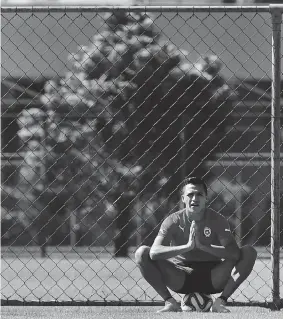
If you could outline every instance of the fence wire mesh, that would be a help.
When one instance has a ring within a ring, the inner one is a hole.
[[[271,116],[272,22],[271,15],[265,7],[254,8],[222,8],[217,12],[205,7],[197,10],[176,7],[170,10],[137,8],[120,9],[78,8],[1,8],[2,57],[1,101],[2,105],[2,215],[1,219],[2,261],[2,300],[42,301],[155,302],[162,300],[142,277],[134,259],[134,250],[141,245],[151,245],[164,218],[182,207],[179,191],[182,180],[189,175],[203,176],[209,187],[209,205],[227,218],[239,245],[251,244],[258,250],[258,258],[253,272],[232,296],[232,301],[248,303],[259,302],[264,303],[272,301],[272,281],[275,275],[271,260],[271,138]],[[276,242],[277,247],[282,245],[282,223],[280,224],[281,243]],[[279,263],[281,277],[283,271]]]

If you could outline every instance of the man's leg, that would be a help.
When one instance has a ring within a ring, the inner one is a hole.
[[[177,291],[183,287],[185,280],[186,275],[185,272],[178,268],[171,262],[167,260],[158,260],[152,261],[149,255],[150,247],[146,246],[141,246],[136,250],[135,256],[136,262],[142,274],[145,279],[156,291],[165,301],[170,300],[174,305],[174,301],[176,302],[175,306],[176,306],[177,302],[173,299],[171,294],[168,289],[169,288],[174,291]],[[180,311],[178,304],[178,309],[175,307],[177,309],[174,311]]]
[[[227,301],[227,300],[250,274],[254,266],[257,257],[257,253],[255,249],[251,246],[245,246],[241,248],[241,255],[240,259],[236,262],[231,261],[227,260],[222,263],[214,268],[211,273],[212,283],[213,287],[217,290],[222,290],[221,296],[215,301],[215,305],[211,308],[215,310],[216,312],[218,307],[221,312],[221,305],[224,311],[222,300]]]

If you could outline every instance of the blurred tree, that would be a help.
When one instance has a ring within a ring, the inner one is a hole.
[[[115,11],[104,16],[105,29],[93,37],[93,41],[89,45],[80,47],[77,52],[70,54],[69,58],[73,67],[61,80],[47,82],[42,100],[45,106],[46,120],[44,124],[47,134],[44,140],[47,185],[50,192],[57,194],[65,193],[71,203],[70,211],[76,210],[88,201],[95,205],[104,200],[108,200],[116,205],[117,212],[116,225],[118,229],[115,239],[116,256],[127,254],[127,239],[130,235],[131,211],[134,199],[137,195],[140,201],[145,194],[168,196],[175,195],[175,190],[183,177],[180,167],[182,156],[185,161],[186,172],[202,172],[202,163],[219,141],[218,133],[223,134],[223,123],[230,111],[229,102],[234,94],[220,74],[221,62],[214,56],[203,57],[195,65],[188,61],[188,52],[180,49],[161,38],[161,34],[154,26],[154,18],[148,14]],[[180,141],[180,133],[184,128],[186,132],[184,141]],[[182,142],[186,153],[181,151]]]
[[[237,242],[241,245],[254,244],[257,236],[257,223],[252,213],[255,205],[255,201],[253,197],[253,193],[251,188],[247,183],[243,182],[238,174],[235,180],[229,180],[222,176],[216,178],[210,181],[208,185],[208,193],[209,207],[210,207],[221,214],[226,217]]]
[[[68,128],[69,122],[63,123],[62,116],[54,112],[46,112],[36,109],[22,111],[19,121],[20,125],[19,136],[26,146],[25,157],[20,172],[20,180],[15,191],[10,192],[9,196],[14,197],[14,207],[9,209],[19,209],[24,212],[23,224],[31,233],[36,243],[40,245],[43,257],[46,253],[46,245],[61,229],[61,224],[67,224],[64,235],[58,244],[80,244],[75,237],[81,228],[88,232],[90,228],[97,229],[94,224],[101,224],[101,228],[111,227],[110,222],[105,225],[104,211],[108,202],[107,195],[117,182],[120,175],[127,176],[128,172],[122,170],[125,168],[110,159],[106,160],[102,151],[91,155],[89,150],[81,150],[70,142],[79,131]],[[82,133],[74,138],[77,145],[85,143],[85,138]],[[92,226],[89,227],[88,215],[93,215]],[[94,146],[99,147],[99,139]],[[82,242],[86,234],[79,239]],[[70,122],[75,119],[69,118]],[[109,183],[107,177],[112,181]]]

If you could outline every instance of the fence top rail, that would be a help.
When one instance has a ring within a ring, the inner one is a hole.
[[[208,13],[215,12],[270,12],[275,10],[278,11],[283,12],[283,5],[277,4],[271,4],[267,6],[11,6],[5,6],[1,8],[1,13],[20,13],[49,12],[47,13],[56,12],[108,12],[119,11],[138,12],[142,11],[147,12],[210,12]]]

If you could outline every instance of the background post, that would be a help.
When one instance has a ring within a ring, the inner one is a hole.
[[[235,217],[236,222],[235,229],[236,239],[238,243],[239,246],[242,246],[242,218],[243,220],[242,211],[242,201],[243,189],[241,189],[242,181],[242,172],[239,172],[236,177],[236,186],[239,186],[239,191],[236,193],[235,198],[235,202],[236,219]]]
[[[179,183],[181,185],[186,176],[186,133],[185,135],[186,126],[184,118],[184,116],[182,113],[181,118],[181,128],[182,128],[179,133],[180,145],[181,149],[181,153],[180,160],[181,158],[180,164],[181,168],[180,173],[181,174]],[[179,208],[180,210],[184,208],[184,205],[180,197],[179,204]]]
[[[271,116],[271,252],[272,274],[272,279],[273,283],[272,288],[272,298],[275,309],[280,309],[280,269],[279,265],[280,259],[280,101],[281,67],[281,37],[282,7],[274,6],[270,6],[272,18],[272,93]]]

